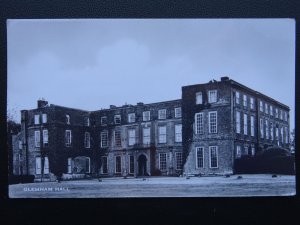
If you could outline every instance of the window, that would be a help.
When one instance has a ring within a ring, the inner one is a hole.
[[[285,121],[288,121],[288,113],[286,111],[284,114],[285,116],[284,117]]]
[[[149,121],[150,119],[150,111],[147,111],[143,112],[143,121]]]
[[[277,140],[279,140],[279,130],[277,126],[275,131],[276,139]]]
[[[196,104],[203,104],[203,101],[202,92],[197,92],[196,95]]]
[[[249,146],[247,145],[244,146],[244,151],[246,155],[250,155],[251,153],[249,150]]]
[[[102,172],[103,174],[107,174],[108,172],[108,160],[106,156],[103,156],[102,159]]]
[[[114,133],[114,142],[116,147],[121,147],[121,130],[115,130]]]
[[[283,112],[284,111],[280,110],[280,119],[283,120]]]
[[[135,121],[135,113],[129,113],[128,116],[128,123],[134,123]]]
[[[272,142],[274,140],[274,136],[273,123],[270,123],[270,135]]]
[[[163,110],[159,110],[158,113],[158,119],[166,119],[166,109],[161,109]]]
[[[251,96],[250,98],[250,108],[253,109],[254,109],[254,100]]]
[[[236,92],[235,98],[236,104],[240,104],[240,93],[238,92]]]
[[[121,124],[121,115],[115,115],[114,118],[114,123],[117,124]]]
[[[107,118],[108,117],[105,116],[101,117],[101,125],[107,125]]]
[[[285,137],[285,143],[288,144],[289,142],[288,128],[289,127],[285,127],[285,135],[286,139]]]
[[[42,174],[42,161],[41,157],[36,157],[36,173],[37,175]],[[48,157],[45,157],[44,160],[44,169],[43,174],[49,174],[49,162]]]
[[[263,138],[264,138],[264,132],[263,123],[263,119],[260,119],[260,137]]]
[[[85,148],[90,148],[90,133],[89,132],[85,132],[84,144]]]
[[[166,160],[166,153],[160,153],[159,156],[159,166],[160,170],[166,170],[167,169]]]
[[[43,131],[43,146],[46,147],[48,146],[48,131],[49,130],[45,129]]]
[[[273,107],[274,106],[270,105],[270,115],[273,116]]]
[[[202,147],[196,147],[196,160],[197,160],[196,164],[197,168],[204,168],[204,148]]]
[[[236,158],[241,158],[242,153],[241,152],[241,146],[237,145],[236,148]]]
[[[90,119],[87,117],[85,117],[84,120],[84,125],[86,126],[90,126]]]
[[[247,114],[244,114],[244,122],[243,120],[244,124],[244,135],[247,135],[248,133],[248,125],[247,121],[248,117]]]
[[[159,131],[158,129],[159,133],[158,131],[159,135],[159,139],[158,142],[161,143],[166,143],[166,126],[160,126],[158,127]]]
[[[177,107],[179,108],[175,108],[175,118],[180,118],[182,115],[181,111],[182,113],[181,108],[182,107]]]
[[[203,134],[203,113],[196,113],[195,116],[195,130],[196,134]]]
[[[72,158],[68,158],[68,172],[69,174],[72,173]]]
[[[268,105],[269,104],[265,103],[265,113],[268,114],[269,113],[268,110]]]
[[[263,103],[264,102],[260,101],[260,111],[263,112]]]
[[[252,146],[251,149],[251,153],[253,157],[255,154],[255,147]]]
[[[281,143],[284,143],[283,128],[282,126],[280,130],[281,132]]]
[[[209,156],[210,162],[210,168],[218,168],[218,151],[217,146],[210,146],[209,148],[209,152],[210,158]]]
[[[66,123],[69,124],[70,124],[70,116],[68,115],[66,115]]]
[[[175,127],[175,142],[182,142],[182,124],[176,124]]]
[[[34,124],[39,124],[40,123],[39,119],[39,115],[35,115],[34,118]]]
[[[115,161],[115,173],[121,173],[121,156],[116,156]]]
[[[150,127],[146,127],[148,128],[143,128],[143,144],[150,144]]]
[[[243,106],[246,107],[247,107],[247,95],[243,95]]]
[[[131,155],[129,157],[129,172],[130,174],[134,174],[134,157],[135,156]]]
[[[131,146],[135,144],[136,144],[136,130],[134,129],[129,129],[128,132],[128,137],[129,143],[128,141],[129,146]]]
[[[209,133],[217,133],[217,112],[209,112]]]
[[[250,120],[251,124],[251,136],[254,136],[254,116],[251,116],[250,118],[251,122]]]
[[[236,133],[240,133],[241,128],[240,119],[240,112],[238,111],[236,111]]]
[[[182,158],[182,153],[181,152],[177,152],[175,153],[176,163],[176,169],[178,170],[182,170],[182,161],[183,163]]]
[[[268,120],[265,120],[265,125],[266,135],[266,139],[269,139],[269,133]]]
[[[71,130],[66,130],[65,133],[65,144],[67,147],[71,146],[72,140]]]
[[[102,156],[102,173],[106,174],[107,172],[108,174],[108,169],[107,156]]]
[[[208,98],[209,96],[208,102],[211,103],[217,102],[217,90],[210,90],[208,93]]]
[[[35,147],[40,147],[40,131],[35,131]]]
[[[278,118],[278,108],[275,108],[275,118]]]
[[[106,131],[102,131],[100,137],[101,135],[101,144],[100,142],[101,146],[102,147],[108,147],[108,132]]]
[[[47,123],[47,114],[42,114],[42,123]]]
[[[19,140],[19,145],[18,143],[19,150],[22,150],[22,141]]]

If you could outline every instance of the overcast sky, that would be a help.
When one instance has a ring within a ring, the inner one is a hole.
[[[290,19],[151,19],[115,19],[79,20],[11,20],[7,21],[8,40],[8,110],[16,110],[20,119],[19,110],[36,108],[36,100],[43,98],[52,104],[88,110],[98,110],[113,105],[134,104],[138,102],[151,103],[181,98],[181,86],[208,82],[212,79],[219,80],[221,76],[227,76],[249,87],[265,94],[289,106],[291,110],[291,128],[294,128],[295,76],[295,21]]]

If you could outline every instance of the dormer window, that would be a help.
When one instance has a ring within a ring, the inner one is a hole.
[[[121,115],[115,115],[114,120],[115,124],[121,124]]]
[[[208,93],[208,102],[211,103],[217,102],[217,90],[210,90]]]
[[[203,101],[202,92],[197,92],[196,95],[196,104],[203,104]]]
[[[101,125],[107,125],[107,118],[108,117],[105,116],[101,117]]]
[[[68,115],[66,115],[66,123],[69,124],[70,124],[70,116]]]

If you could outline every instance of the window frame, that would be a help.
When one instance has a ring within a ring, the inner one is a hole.
[[[196,168],[199,169],[204,168],[204,147],[196,147]],[[201,153],[202,157],[199,157],[199,150],[201,150],[202,154]],[[200,163],[200,159],[202,159],[201,162],[202,162],[202,166],[198,166],[200,165],[199,161]]]
[[[217,101],[217,89],[212,89],[214,90],[209,90],[208,93],[208,103],[216,103]],[[215,95],[214,96],[212,95],[214,92]]]
[[[35,114],[34,117],[34,123],[35,125],[39,125],[40,123],[40,115],[39,114]]]
[[[101,126],[106,125],[107,125],[107,116],[102,116],[100,119],[100,125],[103,125]]]
[[[163,120],[167,118],[167,110],[165,109],[161,109],[159,110],[158,111],[158,119]]]
[[[122,147],[122,134],[120,129],[115,129],[114,132],[114,146],[117,147]]]
[[[151,141],[151,128],[149,127],[143,127],[143,144],[145,145],[149,145]],[[145,132],[145,131],[145,130],[149,130],[149,134],[149,135],[145,135],[148,134],[148,133]],[[148,142],[146,141],[149,140]]]
[[[40,141],[41,137],[39,136],[41,135],[39,130],[35,130],[37,131],[34,131],[34,136],[35,140],[34,138],[35,142],[35,147],[38,148],[41,146],[40,143],[41,145]]]
[[[105,131],[100,132],[100,147],[103,148],[107,148],[109,146],[108,141],[108,131],[105,130]],[[107,140],[106,141],[106,142],[103,141]],[[106,145],[103,144],[106,143]],[[106,138],[103,138],[104,137]]]
[[[121,174],[122,172],[122,158],[119,154],[118,156],[115,156],[115,173],[117,174]],[[120,171],[116,171],[119,169],[120,169]],[[118,158],[119,160],[120,161],[117,160]],[[119,162],[119,166],[118,164]]]
[[[136,117],[135,113],[128,113],[128,123],[135,123],[136,121]]]
[[[247,107],[247,102],[248,104],[247,99],[247,95],[245,93],[243,96],[243,106],[246,107]]]
[[[49,136],[48,129],[43,129],[43,147],[48,147],[49,140]]]
[[[163,144],[167,143],[167,126],[165,125],[162,125],[158,126],[158,142],[159,144]],[[166,133],[161,133],[163,128],[164,128],[165,132]]]
[[[84,147],[86,148],[90,148],[91,147],[90,144],[90,138],[91,140],[90,136],[90,132],[85,132],[84,135]]]
[[[121,121],[121,115],[120,114],[116,114],[115,116],[114,114],[114,124],[121,124],[122,119]],[[118,122],[118,120],[119,120],[119,121]]]
[[[175,152],[175,158],[176,166],[176,170],[182,170],[183,168],[183,153],[181,152]],[[180,157],[177,156],[180,155]]]
[[[132,128],[128,129],[128,146],[133,146],[137,143],[136,138],[136,130],[135,128]],[[134,134],[133,136],[131,135]]]
[[[195,101],[196,105],[204,104],[203,103],[203,95],[201,91],[197,92],[195,94]]]
[[[150,110],[146,111],[143,111],[143,121],[150,121],[151,119],[151,115]]]
[[[174,128],[175,136],[175,142],[178,143],[182,142],[182,124],[175,124]],[[180,127],[180,132],[177,132],[178,130],[177,126],[178,127]]]
[[[167,153],[159,153],[159,169],[162,171],[166,171],[167,169]],[[162,157],[164,160],[165,161],[162,161]],[[164,157],[161,156],[164,155]]]
[[[213,168],[218,168],[219,164],[218,159],[218,146],[209,146],[209,164],[210,168],[215,169]],[[216,153],[216,166],[212,166],[212,161],[213,163],[212,158],[212,150],[215,149]]]
[[[243,122],[244,124],[243,125],[244,135],[248,135],[248,116],[245,112],[243,118]]]
[[[42,122],[43,124],[47,123],[47,114],[43,113],[42,116]]]
[[[67,147],[71,147],[72,143],[72,131],[67,129],[66,131],[65,129],[65,146]],[[68,136],[68,132],[69,134],[69,139]]]
[[[218,122],[217,115],[217,111],[213,111],[209,112],[209,134],[214,134],[218,133]],[[212,121],[211,115],[212,115],[215,114],[215,120],[215,124],[211,124],[214,123],[214,121]],[[212,130],[212,128],[215,128],[215,130]]]
[[[204,115],[201,111],[200,113],[196,113],[195,116],[195,133],[198,134],[203,134],[204,132],[204,116],[202,115]]]
[[[181,118],[182,116],[182,108],[180,107],[176,107],[175,109],[175,113],[174,117],[177,118]]]

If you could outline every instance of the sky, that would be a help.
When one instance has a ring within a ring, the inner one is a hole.
[[[187,85],[206,83],[213,79],[220,80],[221,76],[226,76],[289,106],[291,110],[290,115],[290,126],[294,129],[295,89],[295,21],[291,19],[106,19],[22,20],[12,19],[7,21],[8,73],[7,81],[8,111],[15,114],[16,120],[20,121],[20,110],[36,108],[38,99],[44,99],[53,104],[86,110],[98,110],[102,108],[107,108],[111,105],[121,106],[125,104],[134,104],[138,102],[151,103],[172,100],[181,98],[181,87]]]

